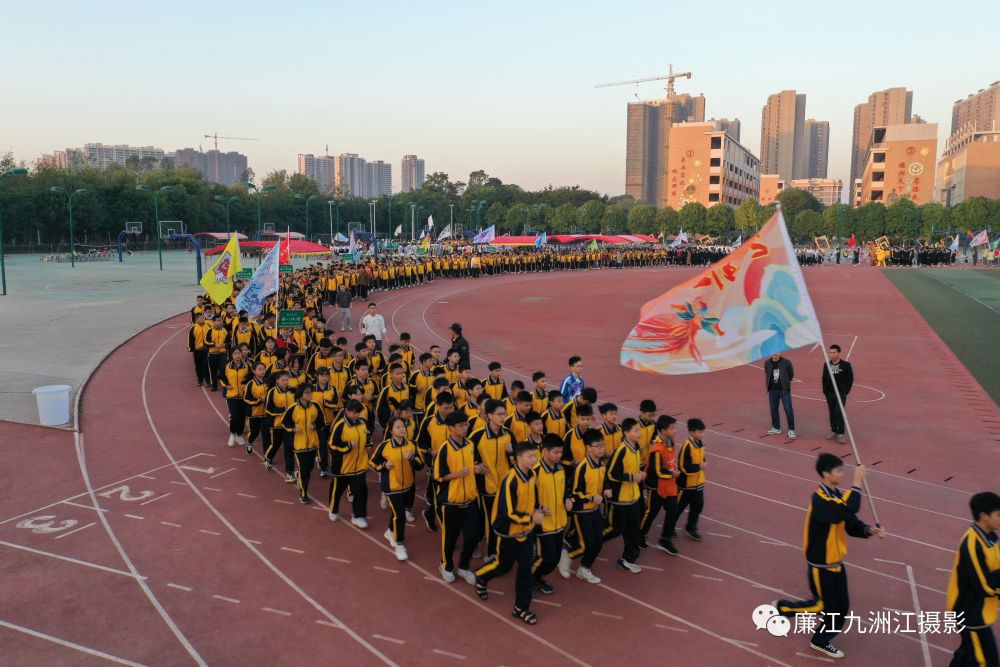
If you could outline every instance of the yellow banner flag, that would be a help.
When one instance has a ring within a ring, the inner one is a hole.
[[[233,280],[237,273],[241,270],[240,253],[237,236],[233,234],[218,260],[202,278],[200,283],[215,304],[221,304],[233,294]]]
[[[427,252],[430,248],[430,236],[426,234],[421,242],[420,248]]]

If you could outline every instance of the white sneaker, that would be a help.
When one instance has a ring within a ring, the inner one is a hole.
[[[414,514],[409,510],[405,510],[405,518],[406,522],[410,524],[414,524],[416,520]]]
[[[642,571],[641,567],[624,559],[620,559],[617,564],[620,569],[627,571],[634,574],[638,574]]]
[[[789,430],[788,432],[788,436],[789,440],[794,440],[798,437],[797,436],[796,432],[793,430]]]
[[[769,435],[779,434],[782,432],[780,428],[772,428],[766,433]]]
[[[445,569],[443,565],[439,565],[439,571],[443,580],[447,583],[451,583],[455,582],[456,578],[454,573],[449,571]]]
[[[235,434],[230,433],[228,439],[227,447],[234,447],[236,444],[236,438]]]
[[[593,584],[597,584],[601,582],[601,579],[593,574],[589,569],[583,566],[577,568],[576,574],[577,578]]]
[[[456,571],[457,575],[464,579],[468,584],[472,585],[476,585],[476,577],[475,573],[469,570],[458,568]]]
[[[242,435],[238,435],[236,438],[237,443],[242,446],[247,446],[247,443],[248,444],[246,440]]]
[[[405,547],[401,544],[397,544],[394,546],[396,559],[400,561],[405,561],[409,559],[408,553]]]
[[[397,544],[393,536],[391,529],[387,529],[384,536],[387,540],[391,546],[395,548]]]
[[[368,523],[366,518],[360,517],[354,517],[350,520],[352,524],[360,528],[364,529],[368,528]]]
[[[388,505],[388,500],[386,494],[382,493],[380,496],[379,505],[381,509],[387,509]]]
[[[570,569],[571,565],[571,561],[569,557],[567,549],[562,549],[560,559],[558,563],[557,568],[561,576],[566,579],[569,579],[571,575]]]
[[[328,517],[331,522],[335,522],[339,520],[339,513],[329,512]]]
[[[286,473],[285,476],[284,481],[287,483],[293,483],[297,480],[295,474],[291,473]]]

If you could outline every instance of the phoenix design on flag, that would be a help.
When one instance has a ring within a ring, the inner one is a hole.
[[[649,341],[651,339],[655,341],[654,346],[645,348],[648,352],[673,354],[686,348],[693,359],[700,363],[702,358],[696,342],[697,334],[703,331],[715,336],[725,335],[719,324],[720,318],[710,313],[706,301],[698,296],[692,303],[672,304],[673,315],[663,317],[656,317],[638,324],[628,339]]]

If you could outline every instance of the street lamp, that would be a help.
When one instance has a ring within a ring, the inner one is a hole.
[[[159,267],[162,272],[163,268],[161,234],[159,217],[158,212],[158,193],[171,191],[177,186],[169,185],[163,186],[157,190],[153,190],[144,185],[138,185],[135,190],[152,193],[154,198],[154,210],[156,229],[157,247],[159,259]],[[72,213],[71,220],[72,222]]]
[[[308,242],[310,235],[309,212],[309,206],[311,202],[315,199],[319,198],[319,195],[312,195],[307,197],[301,194],[296,194],[294,199],[300,200],[304,200],[306,205],[306,239]]]
[[[262,199],[264,192],[276,189],[276,186],[272,184],[264,185],[261,189],[251,182],[248,181],[243,184],[246,188],[254,190],[257,196],[258,222],[255,236],[255,240],[259,240],[263,221]]]
[[[225,204],[226,208],[227,240],[231,236],[230,228],[230,206],[231,204],[240,200],[238,196],[225,197],[222,195],[216,195],[214,198],[215,201]]]
[[[410,204],[411,212],[411,242],[415,240],[415,228],[416,206],[415,202]]]
[[[71,255],[71,267],[75,267],[75,241],[73,221],[73,197],[82,194],[93,192],[93,189],[85,188],[78,189],[71,193],[67,192],[64,188],[58,187],[51,187],[49,191],[65,195],[67,199],[69,211],[70,245]]]
[[[488,203],[484,200],[480,200],[476,207],[476,216],[477,224],[478,228],[482,228],[481,212],[482,208]]]
[[[376,232],[375,220],[376,206],[376,202],[377,201],[373,200],[368,202],[369,206],[370,220],[370,226],[372,235],[374,239]]]
[[[391,226],[391,210],[392,200],[394,195],[390,194],[387,201],[388,211],[388,225],[387,230],[389,235],[390,241],[393,236],[393,230]]]
[[[2,215],[0,215],[0,282],[2,282],[2,295],[7,295],[5,272],[5,266],[3,238],[3,232]],[[27,169],[19,167],[10,169],[0,174],[0,181],[7,177],[17,175],[27,175]]]
[[[328,200],[327,202],[329,206],[330,218],[330,228],[331,246],[334,242],[334,233],[333,212],[336,208],[336,229],[339,234],[339,213],[340,207],[344,205],[344,202],[338,202],[334,200]]]

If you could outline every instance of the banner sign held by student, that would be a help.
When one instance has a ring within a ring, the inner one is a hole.
[[[240,252],[238,238],[234,235],[230,239],[220,257],[209,271],[205,273],[200,282],[214,303],[221,304],[233,294],[233,281],[241,272]]]

